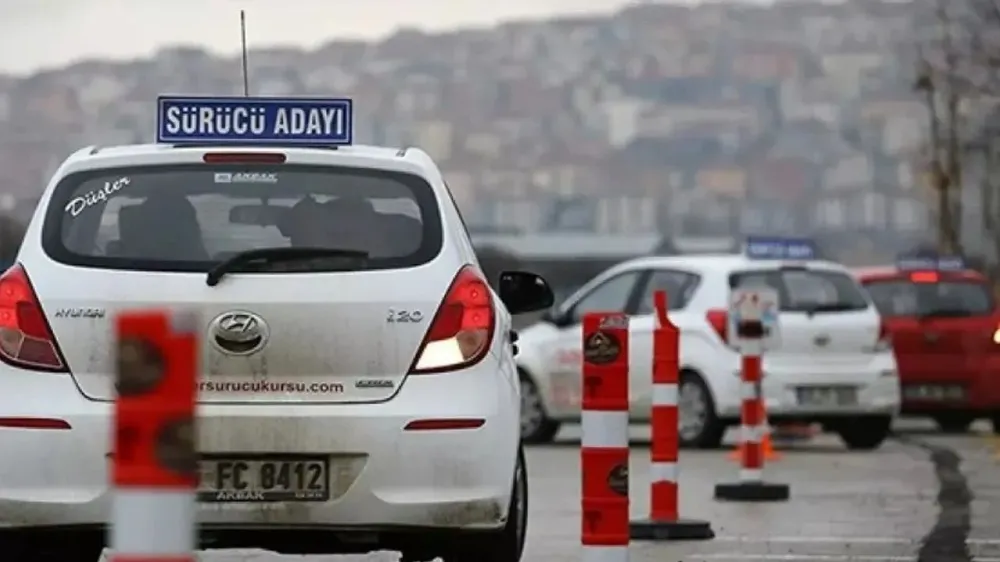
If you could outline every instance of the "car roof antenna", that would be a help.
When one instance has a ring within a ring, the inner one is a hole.
[[[240,10],[240,17],[241,43],[241,55],[243,86],[243,93],[246,98],[250,96],[249,86],[248,65],[247,33],[246,32],[246,17],[245,10]]]

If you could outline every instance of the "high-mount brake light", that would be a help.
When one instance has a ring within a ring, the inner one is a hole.
[[[476,364],[486,356],[495,331],[495,312],[490,289],[482,274],[472,266],[466,265],[459,271],[449,288],[431,323],[410,370],[410,374],[425,374],[456,370]]]
[[[914,283],[936,283],[940,280],[939,274],[935,271],[921,271],[919,272],[914,272],[910,274],[910,280]]]
[[[209,152],[204,154],[202,159],[204,163],[211,164],[280,164],[285,163],[287,158],[284,153],[262,152]]]
[[[0,275],[0,360],[21,368],[46,371],[65,372],[66,368],[54,336],[51,330],[26,272],[21,264],[17,264]]]
[[[718,335],[722,341],[728,343],[727,334],[728,312],[723,309],[712,309],[707,311],[706,318],[709,324]]]

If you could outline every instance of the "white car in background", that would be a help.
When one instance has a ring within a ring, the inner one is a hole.
[[[740,423],[740,356],[725,341],[728,294],[733,287],[765,283],[779,292],[781,346],[763,355],[764,393],[770,421],[817,422],[838,433],[851,449],[875,449],[885,440],[901,402],[895,359],[878,313],[866,294],[843,265],[815,259],[793,260],[759,259],[741,254],[636,258],[604,271],[520,334],[518,364],[522,381],[522,436],[525,442],[541,443],[552,440],[563,422],[575,422],[580,418],[581,320],[587,311],[621,311],[630,315],[630,396],[631,420],[641,423],[649,421],[652,395],[651,371],[652,333],[656,324],[652,295],[659,290],[667,291],[670,320],[680,328],[679,434],[683,447],[718,447],[727,428]]]
[[[127,309],[197,310],[202,316],[198,435],[201,479],[198,517],[206,547],[240,546],[299,551],[414,549],[419,560],[441,556],[450,562],[518,562],[524,545],[528,489],[519,432],[519,393],[510,315],[551,306],[552,292],[539,276],[516,272],[502,274],[495,294],[481,272],[462,219],[434,161],[422,150],[351,145],[349,134],[220,139],[206,132],[203,116],[257,115],[268,129],[281,109],[300,111],[311,129],[333,121],[311,111],[351,111],[342,100],[162,99],[158,144],[88,148],[72,154],[55,172],[28,227],[15,265],[0,277],[0,546],[9,560],[96,560],[111,513],[112,415],[115,401],[114,318]],[[199,135],[164,135],[163,114],[198,115],[187,125]]]

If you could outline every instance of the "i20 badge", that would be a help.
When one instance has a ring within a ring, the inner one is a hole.
[[[234,311],[221,314],[214,319],[210,326],[210,337],[215,347],[225,354],[239,356],[250,355],[263,349],[269,338],[269,329],[264,319],[254,313],[243,311]]]

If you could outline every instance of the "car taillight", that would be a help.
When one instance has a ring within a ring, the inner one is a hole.
[[[417,353],[414,363],[410,370],[410,374],[423,374],[455,370],[477,364],[488,352],[495,328],[495,314],[490,288],[482,276],[473,266],[465,266],[459,271],[448,290]]]
[[[718,309],[714,309],[707,311],[706,316],[708,322],[723,342],[727,342],[726,334],[727,330],[728,314],[726,310]]]
[[[0,360],[22,368],[40,370],[65,372],[66,368],[53,335],[25,271],[19,263],[0,275]]]

